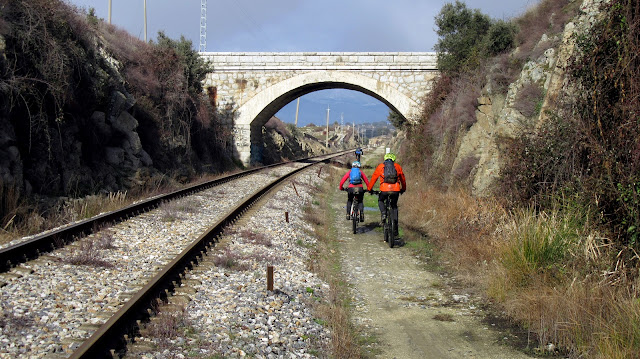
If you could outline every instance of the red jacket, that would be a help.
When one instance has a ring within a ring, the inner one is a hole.
[[[345,181],[347,181],[350,177],[350,171],[351,173],[350,169],[343,177],[339,185],[340,190],[342,190],[342,187]],[[362,179],[367,186],[369,185],[369,182],[364,172],[365,171],[360,170],[361,175]],[[348,188],[353,187],[363,187],[362,183],[358,184],[352,184],[350,182]]]
[[[380,178],[380,191],[384,192],[388,192],[392,191],[397,192],[402,190],[406,190],[406,180],[401,166],[394,162],[394,166],[396,169],[398,176],[398,182],[392,184],[388,183],[384,183],[384,163],[379,164],[375,170],[372,176],[371,182],[369,182],[367,190],[371,191],[373,187],[379,176]]]

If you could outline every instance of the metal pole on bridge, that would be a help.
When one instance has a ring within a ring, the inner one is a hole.
[[[108,23],[111,24],[112,5],[112,0],[109,0],[108,5]]]

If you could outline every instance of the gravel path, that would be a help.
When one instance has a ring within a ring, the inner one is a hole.
[[[232,198],[242,199],[259,187],[274,180],[278,176],[302,165],[293,164],[274,169],[267,172],[249,176],[164,205],[157,209],[126,221],[58,250],[14,268],[9,272],[0,274],[0,281],[8,283],[1,288],[0,299],[0,358],[40,358],[57,353],[67,357],[83,340],[88,337],[116,311],[154,275],[177,254],[207,228],[218,220],[220,214],[238,202]],[[74,265],[70,261],[88,259],[95,265]]]
[[[430,272],[424,262],[414,256],[409,248],[402,246],[402,241],[396,242],[399,246],[392,249],[384,241],[379,222],[380,214],[377,208],[365,211],[365,223],[360,223],[357,234],[351,233],[351,222],[344,219],[346,199],[344,192],[335,191],[332,204],[337,216],[335,224],[341,244],[340,249],[344,274],[352,289],[353,303],[353,319],[358,326],[379,339],[374,351],[380,353],[375,357],[384,358],[420,359],[425,358],[465,358],[507,359],[529,358],[507,344],[518,340],[510,334],[497,330],[497,323],[485,320],[487,314],[480,309],[481,299],[459,289],[450,287],[450,281],[440,273]],[[374,156],[382,157],[382,152],[378,151]]]

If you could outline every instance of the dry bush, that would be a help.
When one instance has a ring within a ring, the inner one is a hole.
[[[33,326],[35,320],[32,316],[28,315],[15,315],[12,307],[7,303],[3,302],[0,306],[0,327],[2,330],[4,335],[9,335],[13,334],[16,335],[22,333],[24,329]]]
[[[261,245],[267,247],[272,247],[273,243],[271,239],[267,236],[265,234],[246,229],[236,232],[239,236],[248,240],[252,243],[257,245]]]
[[[468,273],[473,273],[477,268],[478,263],[483,263],[492,259],[495,251],[494,234],[498,224],[504,220],[505,211],[499,204],[489,199],[474,198],[463,189],[451,189],[445,192],[426,183],[417,185],[420,189],[411,199],[400,198],[400,203],[402,207],[400,218],[404,226],[422,233],[428,233],[435,245],[446,253],[452,254],[451,259],[454,266]]]
[[[558,285],[552,286],[543,281],[534,282],[528,287],[519,289],[518,293],[504,298],[502,302],[507,314],[528,328],[532,335],[543,345],[551,343],[567,352],[573,357],[614,358],[635,358],[640,349],[640,306],[635,298],[629,297],[627,293],[619,288],[612,287],[596,278],[578,279]]]
[[[550,343],[576,357],[615,358],[633,357],[640,347],[640,306],[637,300],[635,278],[625,266],[625,254],[614,251],[612,246],[601,233],[593,230],[588,211],[576,205],[551,213],[538,213],[534,210],[506,212],[500,204],[489,199],[476,199],[461,190],[442,192],[427,185],[419,185],[420,190],[409,200],[401,197],[401,218],[403,225],[429,235],[431,241],[444,255],[444,259],[472,284],[486,291],[512,318],[530,331],[533,345],[536,341],[545,346]],[[612,258],[619,258],[613,269],[610,265]]]
[[[86,239],[79,242],[78,248],[72,249],[68,256],[62,259],[62,262],[75,265],[84,265],[108,268],[114,267],[113,264],[104,260],[100,252],[102,246],[106,246],[111,249],[111,245],[108,239],[106,241],[103,239],[98,240],[92,239]]]
[[[172,339],[182,335],[185,329],[192,326],[189,320],[186,309],[187,308],[181,307],[175,309],[167,306],[158,308],[157,305],[154,311],[156,314],[142,331],[142,334],[154,339],[159,348],[164,349],[173,347]]]
[[[488,61],[487,68],[488,76],[488,82],[491,84],[491,93],[499,93],[506,94],[508,90],[509,85],[515,81],[521,73],[522,67],[522,61],[518,60],[518,58],[510,55],[511,54],[502,54]]]
[[[452,175],[455,180],[468,183],[472,182],[472,174],[479,162],[479,158],[473,155],[469,155],[460,161],[457,167],[452,171]]]
[[[232,270],[239,271],[243,271],[248,270],[249,267],[247,263],[243,262],[247,259],[242,255],[234,251],[228,247],[226,247],[216,252],[212,255],[212,259],[216,266]]]
[[[539,84],[533,83],[526,83],[518,92],[514,104],[514,108],[520,112],[524,117],[530,118],[539,115],[544,97],[544,90]]]
[[[552,37],[561,33],[564,29],[565,24],[576,15],[579,9],[580,2],[568,0],[543,0],[542,2],[527,12],[515,21],[520,29],[516,37],[516,41],[519,47],[519,50],[516,56],[521,59],[535,59],[534,49],[545,33]]]

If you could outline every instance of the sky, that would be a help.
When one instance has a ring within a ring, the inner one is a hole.
[[[278,0],[263,1],[251,0],[207,0],[206,15],[206,51],[213,52],[227,51],[234,52],[414,52],[432,51],[438,39],[434,19],[444,4],[453,0]],[[340,89],[329,89],[308,94],[300,98],[299,125],[305,125],[309,123],[325,124],[328,105],[330,122],[355,123],[385,121],[389,111],[386,105],[374,98],[356,91]],[[192,41],[194,50],[199,50],[200,39],[201,0],[146,0],[147,40],[155,40],[158,32],[162,31],[171,38],[178,39],[182,36]],[[112,0],[111,23],[144,40],[144,0]],[[507,20],[521,15],[539,0],[465,0],[467,8],[477,9],[495,19]],[[108,0],[64,0],[83,9],[94,8],[97,16],[108,21]],[[296,103],[295,99],[276,114],[281,120],[292,123],[295,119]]]

